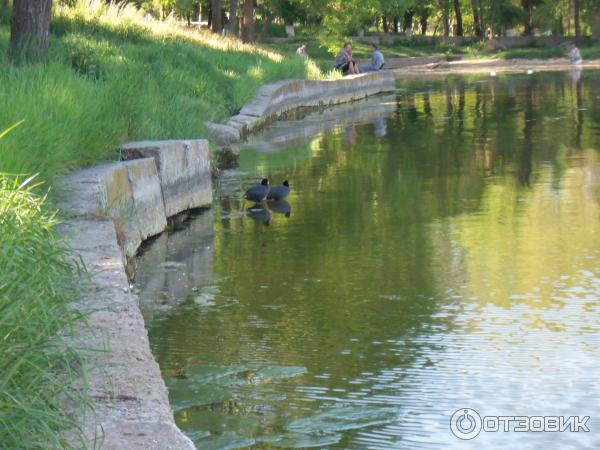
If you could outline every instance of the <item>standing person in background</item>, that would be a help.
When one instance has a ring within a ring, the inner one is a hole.
[[[300,57],[307,58],[308,56],[306,49],[307,45],[306,44],[302,44],[296,51],[296,55]]]
[[[582,59],[581,54],[579,50],[576,45],[572,45],[570,48],[569,55],[569,59],[571,64],[575,65],[579,65],[582,63]]]
[[[359,74],[358,66],[352,57],[352,45],[349,43],[345,43],[342,49],[337,55],[335,59],[335,68],[342,71],[343,75],[354,74]]]
[[[385,60],[383,55],[379,49],[376,43],[371,44],[373,53],[372,54],[372,58],[371,65],[366,65],[360,67],[361,72],[369,72],[378,71],[382,70],[385,64]]]

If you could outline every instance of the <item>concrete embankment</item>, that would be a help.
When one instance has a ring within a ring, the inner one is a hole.
[[[122,149],[123,161],[74,172],[66,177],[66,188],[70,191],[69,200],[63,207],[63,213],[73,216],[63,224],[63,231],[70,241],[73,249],[79,253],[91,279],[87,281],[81,300],[75,307],[87,316],[87,324],[80,326],[75,335],[74,345],[82,350],[87,370],[89,395],[93,410],[84,417],[82,425],[90,448],[98,441],[103,449],[194,449],[193,444],[175,425],[166,390],[158,365],[152,355],[137,296],[131,292],[126,272],[126,261],[134,256],[142,241],[164,231],[170,218],[186,210],[210,206],[212,199],[209,144],[204,140],[140,142],[125,145]]]
[[[243,106],[238,114],[234,115],[224,124],[208,124],[218,145],[230,145],[258,130],[271,122],[286,117],[287,114],[300,108],[326,106],[350,102],[374,95],[395,90],[395,76],[390,72],[383,71],[359,75],[349,76],[336,80],[285,80],[263,86],[255,97]]]

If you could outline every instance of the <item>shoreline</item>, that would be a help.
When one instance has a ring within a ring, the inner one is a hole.
[[[600,59],[585,61],[579,65],[574,65],[569,62],[567,58],[557,58],[553,59],[509,59],[505,60],[493,59],[466,59],[455,61],[436,62],[432,63],[407,66],[389,70],[395,74],[396,79],[401,79],[408,76],[441,75],[450,75],[455,74],[459,75],[476,74],[481,74],[493,72],[500,73],[518,73],[530,71],[537,72],[575,71],[586,70],[600,70]]]
[[[90,313],[87,324],[78,329],[74,339],[81,347],[99,349],[86,355],[94,372],[89,379],[90,402],[96,407],[91,416],[81,417],[87,436],[93,443],[100,431],[104,434],[104,448],[163,449],[193,449],[194,445],[176,426],[162,375],[151,351],[138,297],[129,287],[126,266],[127,258],[132,258],[145,240],[165,231],[169,220],[187,210],[209,206],[212,200],[210,160],[214,160],[218,150],[209,151],[206,140],[133,142],[121,147],[127,161],[119,161],[73,172],[64,179],[76,194],[62,209],[74,216],[63,224],[62,229],[88,269],[93,285],[83,290],[81,300],[73,307]],[[395,90],[396,81],[404,78],[490,72],[562,71],[574,68],[564,60],[489,60],[473,61],[467,60],[419,65],[326,81],[290,80],[264,85],[256,96],[225,124],[211,124],[214,139],[220,148],[231,148],[239,145],[243,139],[270,123],[287,118],[292,111],[346,103]],[[600,69],[600,59],[583,63],[580,69]],[[181,202],[182,192],[188,192],[194,198]],[[198,198],[193,195],[196,188],[205,193]]]

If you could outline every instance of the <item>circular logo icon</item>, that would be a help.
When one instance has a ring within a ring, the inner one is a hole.
[[[452,416],[450,422],[450,427],[453,434],[460,439],[465,440],[470,440],[476,437],[480,432],[482,428],[482,420],[479,414],[475,410],[468,408],[464,408],[456,411]]]

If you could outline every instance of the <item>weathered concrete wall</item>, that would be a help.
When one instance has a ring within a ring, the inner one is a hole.
[[[167,217],[164,204],[162,197],[162,190],[156,167],[155,162],[151,157],[122,163],[127,170],[128,178],[130,184],[137,224],[142,242],[149,237],[162,233],[166,229],[167,223],[166,219]]]
[[[207,140],[170,140],[168,141],[145,141],[129,143],[122,146],[121,150],[123,159],[130,160],[147,157],[154,158],[160,180],[165,210],[167,217],[173,216],[182,211],[209,205],[212,201],[212,192],[210,154]]]
[[[335,106],[311,112],[298,120],[282,121],[271,125],[266,129],[256,134],[250,135],[241,148],[249,148],[263,152],[276,152],[294,146],[306,146],[318,133],[332,129],[339,126],[348,127],[359,124],[372,123],[376,134],[381,131],[381,120],[392,115],[397,107],[395,94],[389,94],[380,97],[361,100],[355,103]]]
[[[136,213],[133,195],[129,180],[127,167],[120,163],[111,163],[73,172],[66,177],[67,188],[71,191],[68,203],[62,206],[64,211],[77,216],[91,216],[105,215],[113,220],[117,231],[118,242],[122,249],[125,256],[129,257],[134,255],[142,240]]]
[[[265,85],[252,100],[242,107],[239,114],[230,118],[226,125],[238,130],[242,136],[256,130],[269,121],[277,119],[287,112],[301,107],[322,106],[347,102],[384,92],[389,92],[395,90],[395,77],[390,72],[382,71],[350,76],[337,80],[316,81],[312,80],[287,80]]]
[[[97,218],[72,219],[63,224],[62,231],[69,238],[72,248],[78,252],[92,279],[82,278],[83,283],[91,282],[91,287],[85,289],[81,300],[75,307],[87,317],[87,323],[81,324],[75,332],[72,344],[79,349],[86,364],[88,392],[88,397],[94,409],[82,417],[81,424],[88,448],[101,448],[105,450],[131,450],[195,449],[194,445],[175,425],[166,390],[159,368],[152,355],[137,296],[131,293],[123,264],[123,259],[112,220]],[[75,409],[74,414],[81,413]]]
[[[84,289],[81,301],[73,306],[86,315],[88,323],[78,329],[73,339],[75,346],[83,350],[88,372],[89,397],[95,412],[84,417],[82,425],[91,449],[97,438],[104,449],[194,449],[193,444],[175,425],[166,390],[159,368],[152,355],[137,296],[130,291],[124,261],[135,254],[142,241],[165,230],[168,218],[189,209],[207,206],[212,202],[212,183],[208,145],[204,140],[189,141],[167,141],[136,143],[123,147],[127,161],[105,164],[71,173],[65,178],[66,189],[71,194],[61,210],[72,219],[66,221],[62,231],[69,238],[72,248],[81,255],[93,283]]]

